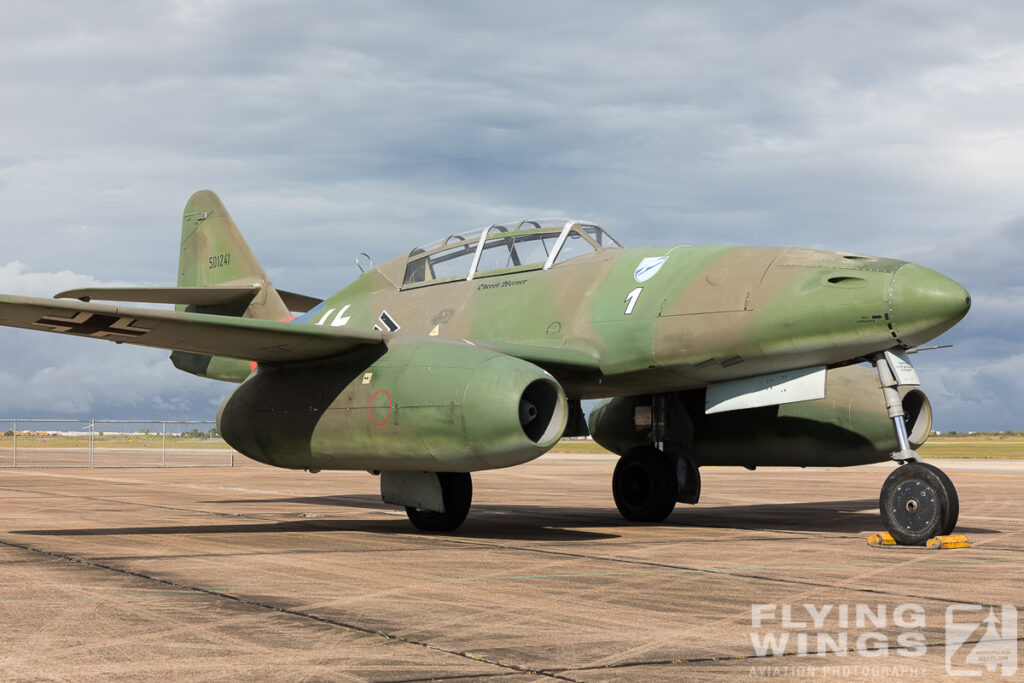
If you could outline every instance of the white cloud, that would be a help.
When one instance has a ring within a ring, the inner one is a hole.
[[[0,333],[0,343],[7,359],[17,359],[17,363],[6,362],[0,373],[0,417],[30,418],[49,418],[63,416],[106,419],[134,418],[145,419],[214,419],[218,403],[234,385],[201,379],[176,370],[170,362],[166,351],[112,344],[101,340],[88,340],[22,330],[2,329]]]
[[[103,282],[91,276],[67,270],[56,272],[30,272],[27,265],[18,261],[13,261],[0,267],[0,292],[15,293],[20,295],[47,298],[62,291],[75,288],[95,287],[140,286],[136,284],[124,282]]]

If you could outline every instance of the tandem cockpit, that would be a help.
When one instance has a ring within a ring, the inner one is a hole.
[[[492,275],[523,270],[548,269],[558,263],[609,249],[621,249],[622,245],[596,224],[562,219],[541,219],[509,224],[495,224],[482,229],[454,235],[413,250],[408,255],[402,289],[449,281],[470,280],[483,275]]]

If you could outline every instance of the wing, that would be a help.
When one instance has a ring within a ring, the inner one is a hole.
[[[328,327],[197,313],[136,308],[71,301],[0,295],[0,325],[25,329],[88,337],[121,343],[266,363],[279,363],[328,357],[344,353],[363,345],[387,344],[398,335],[394,333],[343,327]],[[402,339],[409,343],[436,344],[472,344],[532,362],[558,376],[570,374],[592,374],[599,371],[600,361],[596,351],[565,346],[541,346],[495,342],[476,342],[420,335],[402,334]]]
[[[0,295],[0,325],[101,339],[115,342],[260,362],[288,362],[338,355],[362,345],[384,344],[390,333],[341,327],[329,327],[205,314],[135,308],[71,301]]]

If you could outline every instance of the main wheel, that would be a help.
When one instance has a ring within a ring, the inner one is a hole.
[[[449,473],[443,472],[437,474],[441,487],[445,513],[407,506],[406,510],[408,517],[414,526],[422,531],[437,532],[448,532],[456,530],[464,521],[468,514],[472,499],[472,481],[469,473]]]
[[[613,475],[613,495],[617,508],[626,520],[641,522],[660,522],[669,516],[675,506],[677,494],[676,465],[671,457],[652,447],[636,447],[621,457],[616,466]]]
[[[879,499],[879,504],[883,525],[900,545],[923,545],[930,538],[948,533],[958,514],[958,502],[955,490],[948,478],[934,466],[919,462],[910,462],[895,469],[884,482]]]

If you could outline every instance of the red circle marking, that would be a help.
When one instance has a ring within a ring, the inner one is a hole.
[[[384,426],[389,420],[391,412],[391,395],[385,390],[381,389],[374,393],[369,406],[368,410],[371,422],[372,422],[377,426]],[[373,408],[373,404],[376,398],[380,393],[384,393],[388,399],[388,412],[383,422],[378,423],[374,418],[372,412]]]

